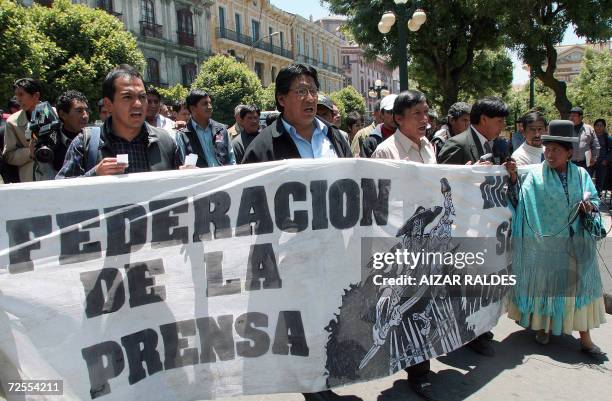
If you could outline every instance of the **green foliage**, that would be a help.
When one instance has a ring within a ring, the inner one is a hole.
[[[612,8],[607,0],[568,0],[564,1],[542,0],[517,0],[510,2],[503,0],[492,0],[493,8],[499,13],[501,26],[505,33],[507,46],[517,51],[525,63],[531,67],[537,78],[554,91],[556,108],[563,115],[567,115],[572,105],[567,96],[567,85],[554,77],[557,60],[557,53],[554,47],[562,41],[564,33],[570,26],[574,26],[576,34],[591,41],[606,40],[612,36]]]
[[[239,104],[261,104],[263,88],[256,74],[248,68],[246,64],[238,62],[233,58],[222,55],[218,55],[210,58],[203,64],[198,75],[192,85],[192,88],[204,90],[212,96],[214,109],[213,118],[218,121],[231,125],[233,123],[235,106]]]
[[[573,81],[568,90],[569,96],[573,101],[573,103],[582,107],[585,112],[585,118],[592,123],[596,118],[605,118],[609,125],[612,121],[612,55],[609,51],[600,53],[589,50],[588,49],[583,60],[584,65],[579,76]]]
[[[584,65],[579,76],[567,86],[568,100],[584,109],[586,121],[592,124],[597,118],[603,118],[607,121],[612,121],[612,56],[608,53],[601,53],[588,50],[583,61]],[[534,106],[544,114],[548,121],[562,118],[555,104],[555,93],[540,81],[536,79]],[[509,92],[504,99],[510,105],[512,121],[515,115],[519,117],[529,111],[529,86],[527,83],[521,90]]]
[[[0,43],[2,43],[2,51],[0,51],[0,98],[3,102],[13,96],[12,84],[16,78],[31,77],[44,80],[51,67],[47,64],[47,59],[57,57],[60,49],[49,38],[37,30],[30,13],[27,9],[10,0],[0,0]]]
[[[363,97],[354,87],[349,86],[328,95],[338,108],[341,115],[341,125],[343,129],[346,129],[346,119],[349,113],[356,111],[363,116],[365,115],[366,107],[365,99]]]
[[[10,46],[7,52],[4,48],[0,55],[0,97],[5,98],[12,96],[12,89],[9,85],[13,79],[21,77],[34,77],[41,80],[43,87],[43,98],[54,102],[58,95],[68,89],[80,90],[92,104],[100,98],[102,82],[109,70],[121,63],[130,64],[142,70],[144,66],[144,58],[131,34],[125,30],[123,25],[118,19],[104,11],[79,5],[74,5],[68,0],[56,0],[50,8],[36,5],[27,8],[20,6],[9,0],[0,0],[0,43]]]
[[[259,106],[262,111],[271,111],[276,110],[275,93],[275,84],[273,83],[268,86],[268,87],[263,89],[262,94],[260,101]]]
[[[510,111],[510,116],[508,119],[508,125],[513,126],[516,120],[529,111],[529,84],[526,84],[522,89],[509,91],[507,95],[503,97],[504,101],[509,105]],[[543,113],[547,121],[560,118],[559,113],[554,104],[554,92],[545,86],[540,82],[536,80],[535,85],[535,89],[534,108]]]
[[[188,94],[188,89],[180,84],[177,84],[173,86],[168,88],[162,88],[156,87],[162,97],[166,101],[175,102],[181,100],[185,100]]]
[[[407,42],[412,69],[410,76],[418,81],[419,87],[426,88],[427,95],[444,110],[457,101],[462,91],[481,93],[490,92],[506,92],[512,72],[511,63],[507,55],[498,52],[490,53],[480,53],[484,50],[497,50],[501,44],[502,37],[498,25],[496,10],[487,6],[488,0],[476,2],[461,0],[431,0],[425,3],[420,3],[427,13],[427,20],[416,33],[408,31]],[[399,16],[410,8],[404,5],[397,5],[391,0],[381,0],[374,2],[370,0],[326,0],[334,14],[348,16],[347,24],[356,42],[365,47],[366,55],[372,56],[376,54],[390,57],[392,67],[399,64],[399,54],[408,50],[399,46],[398,29],[400,22],[398,18],[388,34],[383,35],[378,30],[377,25],[383,13],[390,10]]]

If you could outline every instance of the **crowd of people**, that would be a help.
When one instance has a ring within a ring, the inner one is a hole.
[[[372,123],[366,126],[362,115],[354,111],[347,115],[347,132],[340,129],[340,113],[332,100],[320,93],[317,71],[309,65],[293,64],[280,70],[275,81],[276,112],[267,113],[263,123],[261,110],[255,105],[237,105],[234,111],[235,124],[229,128],[213,119],[214,99],[208,92],[192,89],[183,101],[165,106],[156,89],[147,89],[140,72],[123,64],[110,71],[103,84],[102,98],[97,104],[99,119],[90,130],[88,101],[79,91],[69,90],[56,99],[55,106],[61,125],[52,160],[42,161],[37,155],[38,135],[27,128],[31,115],[43,96],[41,85],[31,78],[18,79],[14,84],[15,100],[8,103],[9,115],[2,127],[2,176],[5,182],[24,182],[85,176],[97,176],[192,168],[201,168],[299,158],[366,158],[404,160],[426,164],[482,165],[505,164],[509,176],[508,195],[513,212],[514,264],[518,273],[518,284],[510,299],[509,316],[520,324],[537,331],[536,341],[547,344],[551,335],[580,331],[581,351],[597,361],[606,356],[591,340],[589,331],[605,321],[601,281],[594,250],[595,240],[606,233],[598,213],[599,197],[605,189],[612,143],[606,131],[606,121],[598,118],[594,128],[583,122],[583,110],[577,107],[571,110],[570,121],[555,120],[549,124],[541,113],[535,110],[523,115],[510,141],[500,137],[509,114],[508,106],[499,98],[487,97],[470,104],[459,102],[450,107],[443,125],[437,128],[437,117],[430,108],[424,93],[412,90],[386,96],[375,104]],[[429,360],[406,369],[411,388],[426,400],[435,399],[429,376]],[[476,353],[494,357],[493,334],[488,331],[466,345]],[[530,239],[551,236],[562,239],[567,252],[539,247]],[[303,395],[307,401],[341,399],[334,392],[328,391]],[[539,165],[519,178],[516,166]],[[583,241],[579,253],[573,239]]]

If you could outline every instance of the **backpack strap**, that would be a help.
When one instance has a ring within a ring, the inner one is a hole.
[[[96,166],[97,162],[97,157],[99,148],[101,132],[100,127],[94,126],[96,127],[87,127],[84,131],[84,138],[85,150],[84,154],[86,155],[85,164],[85,172],[89,171]]]

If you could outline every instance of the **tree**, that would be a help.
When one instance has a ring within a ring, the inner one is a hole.
[[[188,89],[180,84],[177,84],[173,86],[168,88],[162,88],[156,87],[163,99],[167,101],[175,102],[180,100],[184,101],[188,94]]]
[[[612,54],[609,52],[596,52],[588,49],[582,62],[584,65],[579,76],[572,82],[568,89],[568,95],[574,103],[582,107],[585,112],[585,118],[592,123],[598,118],[605,118],[609,125],[612,120]]]
[[[508,91],[512,82],[512,61],[503,47],[493,50],[482,50],[475,52],[473,63],[459,81],[459,90],[458,101],[471,103],[485,96],[501,96]],[[431,80],[431,72],[422,70],[419,66],[414,64],[409,68],[411,76],[415,78],[417,88],[426,94],[428,100],[440,109],[441,115],[445,115],[449,108],[445,104],[443,94],[437,80]]]
[[[262,111],[271,111],[276,110],[275,91],[275,84],[273,83],[268,86],[268,87],[263,89],[262,95],[260,101],[259,106]]]
[[[500,73],[498,65],[490,62],[488,54],[479,57],[479,52],[485,50],[497,50],[501,44],[502,38],[497,21],[496,11],[486,6],[487,0],[476,2],[460,0],[432,0],[422,4],[427,14],[427,20],[416,33],[409,32],[407,41],[413,72],[422,87],[427,87],[427,95],[438,103],[441,109],[446,110],[459,99],[462,90],[469,91],[471,87],[484,88],[494,88],[496,92],[502,87],[501,93],[505,93],[509,84],[505,84],[512,71],[509,60],[501,64],[505,69],[505,73]],[[382,55],[390,57],[390,66],[398,66],[398,53],[408,51],[399,47],[397,32],[398,20],[389,33],[383,36],[378,30],[377,25],[384,11],[392,10],[396,13],[408,11],[407,5],[395,5],[392,0],[373,1],[369,0],[325,0],[333,13],[348,16],[347,24],[355,40],[364,48],[366,56]],[[500,59],[508,55],[499,54]],[[480,72],[475,76],[474,71]]]
[[[37,30],[31,18],[31,13],[25,8],[9,0],[0,0],[0,42],[3,48],[0,52],[0,98],[3,102],[13,96],[12,85],[16,78],[31,77],[44,80],[51,66],[47,64],[48,59],[58,57],[60,49],[50,39]]]
[[[365,100],[361,94],[352,86],[348,86],[338,91],[331,93],[329,96],[338,108],[341,115],[341,124],[343,129],[346,129],[346,119],[349,113],[356,111],[362,115],[365,115],[366,107]]]
[[[541,0],[518,0],[510,2],[503,0],[498,0],[494,7],[501,15],[502,27],[506,33],[508,46],[518,51],[524,62],[530,66],[536,77],[555,93],[555,105],[562,117],[566,119],[572,106],[567,94],[567,84],[553,77],[557,67],[557,53],[555,46],[561,43],[564,34],[570,25],[575,26],[577,35],[592,41],[605,40],[612,36],[612,10],[609,0],[571,0],[563,1]]]
[[[54,102],[58,95],[68,89],[80,90],[92,103],[101,97],[102,83],[107,73],[115,66],[122,63],[130,64],[142,70],[144,66],[144,58],[131,34],[125,30],[123,25],[118,19],[104,11],[79,5],[74,5],[68,0],[56,0],[51,7],[34,6],[25,8],[6,0],[0,0],[0,22],[2,26],[0,33],[0,43],[10,46],[8,50],[0,52],[2,85],[2,93],[4,97],[10,96],[12,91],[6,87],[15,78],[29,76],[40,79],[43,86],[43,98]]]
[[[233,58],[223,55],[217,55],[210,58],[202,64],[200,71],[192,85],[192,88],[204,90],[210,94],[213,100],[214,110],[214,119],[227,124],[232,124],[234,116],[234,108],[239,104],[261,104],[263,89],[260,81],[255,73],[249,69],[246,64],[238,62]]]

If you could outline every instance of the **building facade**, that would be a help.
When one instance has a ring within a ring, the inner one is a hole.
[[[212,33],[213,39],[213,51],[217,54],[226,54],[246,63],[258,76],[264,86],[273,83],[279,70],[284,66],[292,63],[293,57],[293,52],[291,36],[291,28],[294,16],[275,7],[267,0],[219,0],[211,7],[213,24]]]
[[[317,69],[320,86],[320,90],[327,93],[333,92],[339,90],[344,87],[344,81],[342,71],[340,67],[340,51],[342,44],[342,39],[324,29],[321,25],[295,14],[292,35],[294,46],[294,60],[299,63],[309,64]]]
[[[139,47],[146,59],[145,81],[149,84],[164,87],[180,84],[189,86],[195,78],[202,62],[212,54],[211,27],[211,0],[74,0],[72,2],[103,9],[119,18],[135,37]]]
[[[598,52],[612,52],[611,48],[612,42],[608,41],[607,42],[570,45],[564,45],[556,46],[555,48],[557,52],[557,67],[554,75],[556,79],[566,82],[570,82],[579,75],[583,66],[582,61],[588,48]]]
[[[372,110],[373,106],[377,99],[369,96],[369,88],[374,86],[376,81],[380,80],[385,87],[392,93],[399,93],[399,70],[389,68],[385,59],[379,56],[373,61],[367,61],[364,57],[364,52],[358,45],[353,42],[347,41],[341,31],[341,27],[345,20],[341,18],[333,17],[318,20],[317,24],[341,40],[342,45],[340,50],[341,60],[341,67],[343,75],[343,82],[342,86],[352,86],[366,98],[366,105],[368,110]]]

